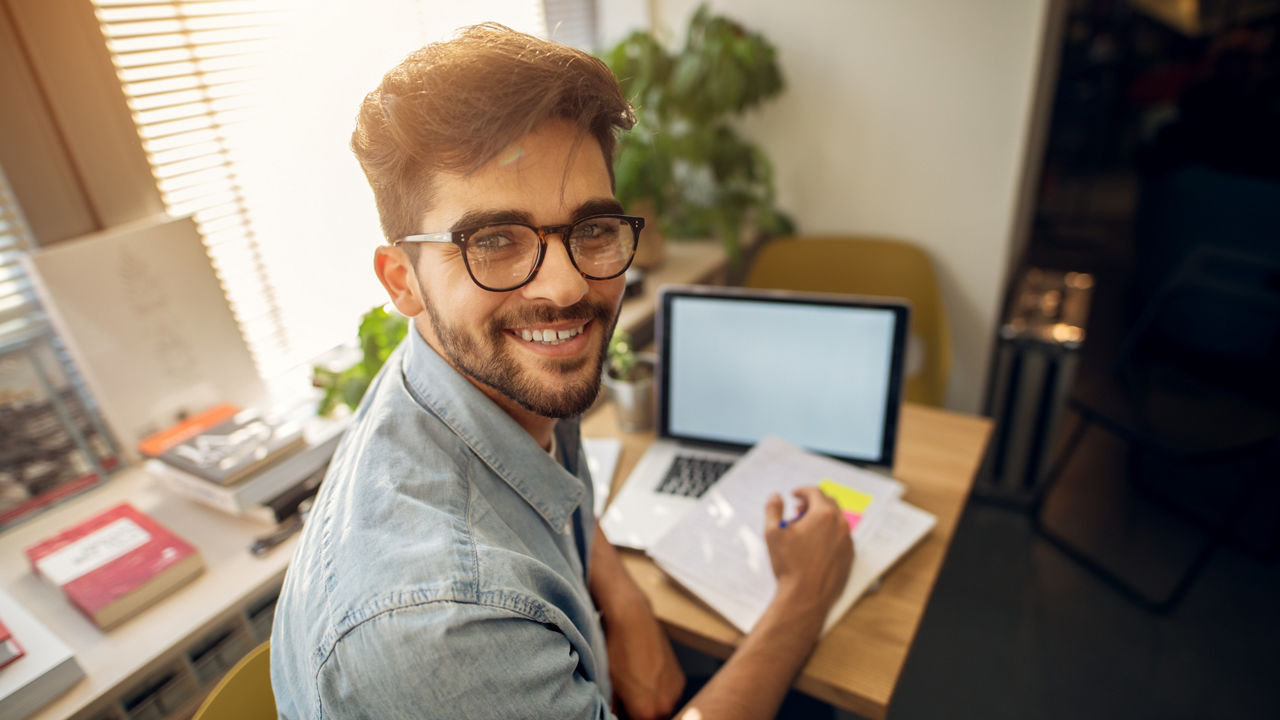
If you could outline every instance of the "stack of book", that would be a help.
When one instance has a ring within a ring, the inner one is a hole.
[[[252,409],[242,410],[232,405],[219,405],[141,441],[139,451],[148,458],[144,468],[176,493],[234,515],[256,518],[273,523],[282,521],[295,511],[300,502],[313,494],[348,422],[343,420],[280,418]]]

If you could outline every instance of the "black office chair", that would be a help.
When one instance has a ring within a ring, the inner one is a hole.
[[[1178,267],[1152,295],[1118,349],[1112,371],[1078,385],[1069,403],[1079,420],[1051,468],[1045,489],[1031,508],[1033,526],[1039,534],[1134,601],[1154,612],[1166,612],[1179,602],[1218,546],[1248,514],[1260,512],[1255,503],[1280,477],[1280,385],[1275,374],[1280,353],[1280,262],[1229,250],[1201,246],[1188,253]],[[1095,454],[1128,453],[1127,474],[1133,491],[1123,496],[1125,502],[1152,502],[1201,532],[1203,538],[1165,592],[1155,592],[1117,568],[1116,557],[1150,552],[1150,538],[1129,530],[1130,514],[1119,512],[1120,530],[1105,534],[1089,523],[1115,509],[1077,498],[1068,513],[1092,516],[1072,523],[1049,511],[1064,478],[1089,472],[1082,457],[1087,446]],[[1279,542],[1274,519],[1259,523],[1268,529],[1261,553],[1274,556]]]

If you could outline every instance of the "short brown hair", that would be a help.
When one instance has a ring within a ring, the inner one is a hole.
[[[442,171],[463,173],[477,169],[509,144],[553,117],[568,119],[600,143],[612,183],[615,130],[630,130],[636,119],[608,66],[587,53],[490,23],[464,28],[454,39],[422,47],[385,75],[380,85],[363,100],[351,144],[373,190],[384,234],[391,241],[422,230],[415,225],[430,202],[433,174]]]

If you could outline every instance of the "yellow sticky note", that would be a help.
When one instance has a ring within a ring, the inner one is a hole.
[[[874,498],[867,493],[843,486],[829,479],[823,479],[818,484],[819,489],[836,501],[837,505],[843,510],[859,514],[864,513]]]

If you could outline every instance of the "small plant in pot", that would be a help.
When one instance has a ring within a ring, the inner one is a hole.
[[[654,402],[654,386],[656,357],[649,353],[635,352],[631,337],[625,330],[618,329],[614,333],[609,343],[603,381],[611,399],[617,408],[620,427],[625,431],[639,431],[651,429],[653,424]]]

